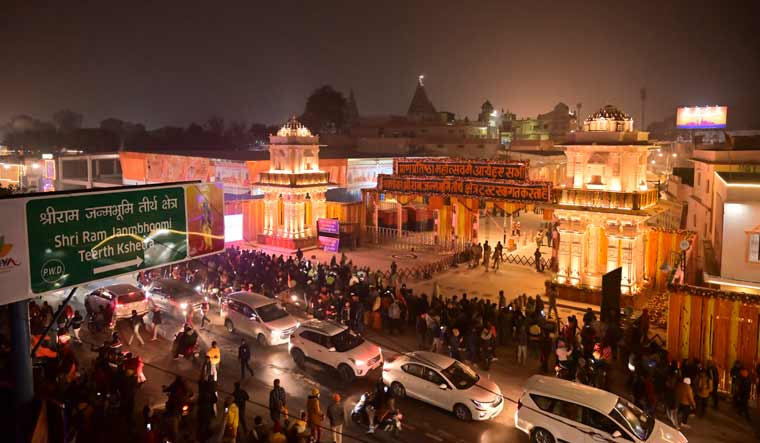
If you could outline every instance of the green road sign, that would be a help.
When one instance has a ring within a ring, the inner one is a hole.
[[[86,194],[29,200],[26,205],[30,281],[32,293],[44,292],[186,259],[188,254],[186,211],[184,187],[179,186],[95,194]]]

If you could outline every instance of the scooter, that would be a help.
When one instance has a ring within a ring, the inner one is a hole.
[[[394,438],[398,438],[402,428],[402,424],[403,414],[396,408],[388,411],[383,417],[376,417],[375,421],[376,429],[390,433]],[[369,418],[366,408],[373,398],[373,394],[364,392],[354,407],[351,413],[351,420],[356,424],[365,427],[369,427]]]
[[[188,359],[192,359],[194,362],[198,362],[200,358],[200,346],[197,342],[194,344],[189,346],[185,346],[183,350],[179,348],[184,331],[180,331],[175,337],[173,345],[173,348],[176,349],[176,354],[181,357]]]

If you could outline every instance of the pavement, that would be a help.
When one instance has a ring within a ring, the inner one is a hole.
[[[514,347],[498,347],[496,360],[489,371],[479,371],[482,377],[489,378],[498,384],[507,400],[504,411],[492,421],[464,423],[457,420],[452,413],[409,399],[400,400],[399,406],[404,415],[404,429],[397,441],[418,443],[423,442],[481,443],[528,442],[528,438],[514,427],[515,402],[522,393],[522,384],[537,371],[538,363],[534,355],[530,357],[527,366],[517,365]],[[297,368],[284,345],[266,348],[252,344],[254,376],[244,379],[241,386],[248,391],[251,401],[245,411],[247,422],[252,424],[254,415],[260,415],[268,422],[267,401],[273,378],[279,378],[287,392],[290,414],[296,414],[306,407],[306,399],[313,387],[320,389],[323,411],[327,408],[333,393],[341,393],[347,412],[363,393],[370,390],[380,375],[379,370],[349,384],[342,383],[332,370],[310,363],[303,369]],[[504,265],[500,271],[486,273],[482,267],[474,269],[461,266],[437,275],[433,279],[408,283],[414,290],[431,294],[436,282],[444,296],[465,293],[496,301],[499,289],[505,289],[509,299],[524,292],[528,294],[543,293],[543,276],[528,266]],[[146,342],[143,347],[136,341],[125,347],[143,357],[147,381],[137,394],[136,408],[138,415],[143,405],[159,406],[166,402],[160,386],[170,384],[178,373],[194,382],[199,374],[199,366],[186,359],[174,360],[170,354],[172,335],[182,327],[179,321],[170,319],[163,326],[161,337],[156,341],[148,341],[150,334],[146,329],[142,335]],[[734,414],[726,401],[719,411],[709,410],[704,418],[691,418],[691,428],[682,431],[692,443],[757,441],[760,432]],[[203,351],[216,339],[222,351],[222,361],[219,374],[220,402],[229,394],[240,375],[236,351],[241,338],[224,330],[218,311],[212,308],[212,324],[208,331],[200,331]],[[416,349],[412,326],[403,334],[394,335],[369,330],[365,337],[381,346],[386,357]],[[392,441],[391,437],[381,433],[366,435],[365,430],[350,423],[344,429],[344,442]],[[375,249],[351,254],[351,258],[359,265],[384,264],[389,267],[392,253],[380,253]],[[560,316],[583,311],[586,306],[560,300]],[[72,301],[75,309],[83,309],[84,296],[95,284],[78,290]],[[105,334],[95,335],[83,328],[81,336],[87,342],[95,344],[107,339]],[[81,346],[77,352],[83,366],[94,357],[88,346]],[[614,392],[625,393],[624,370],[620,369],[619,383],[613,385]],[[132,335],[130,329],[122,321],[118,326],[125,341]],[[304,313],[295,306],[287,306],[292,315],[305,318]],[[115,434],[111,442],[136,440]],[[131,279],[123,277],[97,284],[102,285]],[[49,300],[55,306],[62,293]],[[752,410],[753,417],[760,417],[758,410]],[[328,436],[323,434],[323,441],[329,441]],[[403,257],[396,261],[401,266]],[[405,259],[415,261],[420,257]]]

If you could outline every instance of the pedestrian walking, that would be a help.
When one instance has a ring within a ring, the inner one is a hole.
[[[524,322],[520,324],[518,330],[517,339],[518,343],[517,350],[517,360],[518,364],[525,365],[527,356],[528,335],[527,327]]]
[[[696,408],[698,417],[703,417],[706,411],[708,401],[711,394],[712,386],[712,380],[707,370],[701,369],[697,375],[696,386],[696,398],[697,406]]]
[[[388,307],[388,311],[389,329],[388,327],[389,334],[392,334],[395,329],[398,333],[402,333],[401,324],[401,307],[397,299],[394,297]]]
[[[135,337],[137,338],[141,345],[144,345],[144,341],[139,332],[140,328],[143,323],[143,318],[138,314],[136,310],[132,310],[132,314],[130,318],[130,323],[134,332],[128,341],[128,345],[130,345]]]
[[[711,394],[714,409],[718,410],[719,394],[718,395],[719,378],[718,371],[714,361],[715,360],[709,359],[707,363],[707,369],[708,375],[712,381]]]
[[[535,268],[537,272],[543,272],[543,267],[541,261],[542,256],[541,252],[539,248],[536,248],[535,253],[534,251]]]
[[[336,393],[333,397],[333,402],[328,406],[327,415],[330,425],[332,436],[332,441],[335,443],[342,443],[342,430],[346,420],[344,408],[342,403],[340,395]]]
[[[244,379],[246,369],[252,377],[255,374],[250,366],[251,353],[250,348],[245,339],[241,339],[241,344],[238,349],[238,359],[240,363],[240,374],[241,372],[240,380]]]
[[[239,423],[239,410],[232,397],[228,397],[225,401],[225,410],[223,434],[222,439],[222,443],[235,443],[237,439],[237,435]]]
[[[162,314],[159,307],[155,305],[152,315],[153,330],[152,341],[157,340],[159,329],[162,322]]]
[[[742,368],[737,379],[736,398],[736,403],[739,415],[749,420],[750,420],[748,405],[751,389],[751,381],[748,369]]]
[[[688,416],[691,414],[692,410],[696,408],[696,404],[691,386],[691,380],[689,377],[685,377],[681,382],[676,385],[675,392],[676,401],[678,406],[678,424],[677,429],[680,429],[681,426],[685,427],[689,427],[688,423]]]
[[[287,414],[286,394],[285,389],[281,387],[279,378],[273,381],[273,389],[270,391],[269,400],[270,417],[274,424],[281,424],[280,421],[283,417],[287,419],[288,413]]]
[[[548,298],[549,308],[547,313],[547,317],[550,317],[555,320],[559,320],[559,316],[557,308],[557,289],[551,286],[548,291]],[[552,312],[555,314],[552,316]]]
[[[76,310],[73,317],[71,321],[71,325],[74,337],[77,343],[82,343],[80,336],[80,331],[84,320],[79,310]]]
[[[246,435],[248,431],[245,418],[245,414],[246,404],[249,399],[249,395],[245,390],[241,388],[239,382],[234,382],[234,389],[232,394],[234,401],[234,403],[237,407],[239,415],[239,422],[244,432]]]
[[[491,248],[487,240],[484,242],[483,249],[483,265],[485,269],[485,272],[488,272],[489,268],[489,262],[491,255]]]
[[[321,424],[323,420],[324,416],[321,409],[321,405],[319,400],[320,394],[319,390],[317,388],[313,388],[310,395],[307,400],[307,424],[310,429],[310,434],[314,442],[320,442],[321,438],[322,428]]]
[[[211,322],[207,315],[209,311],[210,307],[208,301],[206,297],[204,297],[204,299],[201,303],[201,329],[204,330],[205,328],[205,324],[208,323],[210,324]]]
[[[496,247],[494,248],[493,259],[493,269],[495,270],[499,270],[500,268],[500,263],[502,262],[503,246],[501,242],[502,241],[498,241]]]
[[[220,364],[221,358],[221,354],[216,341],[212,341],[211,348],[210,347],[206,354],[209,358],[211,367],[210,368],[210,375],[213,377],[214,381],[218,381],[218,368]]]

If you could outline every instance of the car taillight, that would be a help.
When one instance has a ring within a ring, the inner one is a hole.
[[[390,372],[390,369],[388,365],[384,363],[382,368],[384,372]]]

